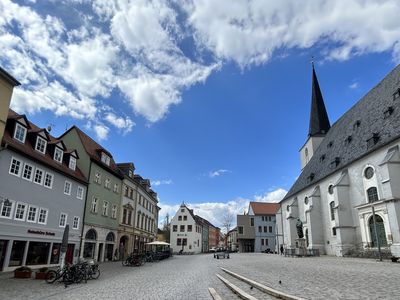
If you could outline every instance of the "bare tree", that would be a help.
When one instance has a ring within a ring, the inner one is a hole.
[[[222,224],[224,229],[226,230],[226,235],[230,230],[233,222],[234,216],[229,209],[224,213],[223,217],[223,221]]]
[[[163,230],[166,240],[166,242],[170,243],[170,227],[169,214],[167,213],[165,217],[163,226]]]

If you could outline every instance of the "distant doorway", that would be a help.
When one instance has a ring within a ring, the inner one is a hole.
[[[251,241],[245,241],[244,244],[244,252],[254,252],[254,240],[249,240]]]
[[[127,246],[128,248],[128,242],[129,238],[126,236],[122,236],[120,239],[120,244],[119,248],[120,252],[120,256],[119,258],[120,260],[124,260],[127,256],[127,250],[128,252]]]

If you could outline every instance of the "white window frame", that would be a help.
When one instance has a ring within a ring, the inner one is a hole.
[[[8,219],[12,219],[14,215],[15,201],[8,199],[8,200],[11,204],[10,215],[8,216],[3,216],[2,214],[4,206],[4,200],[2,203],[0,209],[0,218]]]
[[[82,200],[83,198],[84,192],[84,188],[82,186],[78,186],[77,189],[77,197],[76,195],[77,199],[78,199]]]
[[[36,206],[29,205],[28,208],[26,217],[26,221],[32,223],[36,223],[38,218],[38,216],[39,208]],[[35,213],[34,220],[29,220],[29,217],[30,209],[33,208],[36,210]]]
[[[109,202],[107,201],[103,201],[102,214],[104,216],[108,216],[108,208]]]
[[[15,207],[14,216],[14,220],[20,221],[24,221],[26,220],[27,210],[28,205],[25,203],[21,202],[17,202]],[[24,205],[23,218],[17,218],[18,206],[19,205]]]
[[[44,208],[40,207],[42,208],[39,208],[38,219],[37,223],[39,224],[46,225],[47,225],[47,223],[49,211],[48,209]],[[42,211],[45,211],[46,212],[45,216],[45,220],[44,222],[40,222],[40,216]]]
[[[113,205],[112,208],[112,216],[110,216],[114,219],[118,218],[117,217],[117,205]]]
[[[11,161],[9,169],[9,174],[14,175],[12,176],[20,177],[21,175],[21,174],[23,167],[23,161],[20,160],[14,157],[13,158],[12,156]],[[14,160],[18,162],[19,162],[18,174],[16,174],[12,172],[11,171],[13,164],[13,162]]]
[[[35,169],[35,168],[32,164],[25,162],[23,167],[22,170],[21,174],[21,178],[28,181],[32,181]],[[31,167],[31,171],[30,178],[24,177],[25,171],[26,166],[27,166]]]
[[[95,179],[94,180],[96,183],[101,184],[101,176],[100,172],[96,172],[95,175]]]
[[[13,138],[22,143],[25,143],[27,132],[27,128],[24,126],[17,122],[16,123],[16,124],[14,132]],[[16,136],[17,134],[17,132],[19,128],[23,130],[24,134],[23,135],[23,139],[21,140]]]
[[[76,169],[76,165],[77,161],[75,157],[71,156],[70,155],[69,164],[69,168],[75,171]]]
[[[77,229],[75,230],[79,229],[80,222],[80,218],[78,216],[74,216],[73,223],[73,229]],[[76,223],[76,227],[75,225]]]
[[[58,162],[61,163],[62,163],[63,155],[63,150],[57,147],[55,147],[53,159]],[[60,155],[60,159],[58,161],[57,156],[57,151]]]
[[[93,195],[91,206],[91,212],[96,213],[98,212],[98,202],[99,198],[94,196]]]
[[[111,179],[110,178],[106,178],[105,183],[105,188],[110,189],[111,187]]]
[[[47,145],[47,141],[43,138],[38,135],[36,140],[35,149],[37,151],[43,154],[47,153],[46,152]],[[38,143],[42,143],[44,145],[43,150],[44,151],[40,150],[40,149],[41,148],[37,147],[41,145]]]
[[[101,161],[107,165],[108,166],[110,166],[110,162],[111,160],[110,156],[109,156],[103,152],[101,154]]]
[[[44,178],[44,184],[43,182],[44,187],[51,189],[52,189],[53,184],[54,180],[54,174],[47,172],[46,171]],[[49,185],[46,185],[47,174],[48,175],[51,177],[50,187]]]
[[[39,168],[35,168],[34,176],[33,177],[33,181],[34,183],[39,185],[43,185],[44,181],[45,172],[44,170]],[[42,174],[41,176],[41,180],[40,182],[36,182],[35,180],[36,176],[36,174],[39,170]]]
[[[72,183],[71,182],[66,180],[64,186],[64,194],[69,195],[71,195],[72,185]],[[68,184],[69,186],[69,188],[67,192],[66,193],[66,188]]]
[[[61,228],[65,228],[65,227],[67,223],[67,219],[68,215],[66,213],[62,212],[60,214],[59,223],[59,227]],[[63,226],[61,223],[62,219],[62,216],[65,216],[64,222]]]

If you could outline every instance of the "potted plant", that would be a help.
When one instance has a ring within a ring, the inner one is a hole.
[[[35,279],[39,279],[42,280],[46,279],[46,276],[48,269],[47,267],[41,267],[43,268],[39,268],[37,272],[36,270],[35,277]]]
[[[32,273],[32,269],[28,267],[24,266],[22,266],[14,270],[14,278],[31,278]]]

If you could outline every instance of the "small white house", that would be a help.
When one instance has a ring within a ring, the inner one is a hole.
[[[170,241],[171,247],[174,253],[182,252],[197,253],[201,253],[202,247],[202,228],[201,224],[197,222],[197,219],[192,210],[188,208],[185,204],[182,204],[177,212],[171,221],[170,231]]]

